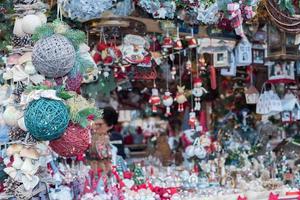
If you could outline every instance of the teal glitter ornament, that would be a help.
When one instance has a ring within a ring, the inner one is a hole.
[[[35,139],[44,141],[49,140],[53,140],[59,138],[65,131],[69,123],[69,114],[67,108],[62,101],[55,100],[43,98],[30,102],[27,108],[24,115],[25,119],[25,126]]]

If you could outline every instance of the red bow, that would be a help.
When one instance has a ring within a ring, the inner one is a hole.
[[[269,200],[279,200],[279,195],[277,194],[275,194],[271,192],[269,196]]]

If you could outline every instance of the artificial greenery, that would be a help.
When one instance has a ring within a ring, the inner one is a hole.
[[[4,0],[0,0],[0,52],[2,52],[2,53],[8,50],[7,46],[11,43],[12,32],[13,28],[13,23],[11,18],[10,17],[10,16],[13,12],[13,1]],[[0,55],[1,57],[1,53]]]
[[[83,31],[70,29],[67,24],[59,20],[56,20],[51,23],[48,23],[39,27],[33,35],[32,37],[33,41],[37,41],[45,37],[49,37],[50,36],[57,33],[62,35],[69,39],[70,41],[73,45],[76,50],[78,49],[80,44],[85,43],[86,41],[85,33]]]
[[[92,120],[96,120],[102,118],[103,112],[102,110],[99,110],[95,108],[86,108],[78,112],[73,120],[74,123],[77,123],[84,128],[86,128],[89,124],[89,117],[92,117]]]
[[[279,6],[279,8],[283,11],[287,12],[291,15],[294,15],[295,14],[295,10],[294,5],[292,0],[278,0],[278,2],[277,2]]]

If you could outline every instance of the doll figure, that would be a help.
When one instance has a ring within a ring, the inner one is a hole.
[[[161,102],[160,98],[158,94],[158,90],[157,88],[153,88],[152,91],[152,96],[150,97],[149,102],[152,106],[152,112],[156,113],[157,111],[157,107]]]
[[[196,78],[194,81],[194,85],[193,83],[194,89],[193,87],[192,94],[194,95],[195,105],[194,110],[196,111],[200,111],[201,107],[200,99],[203,94],[208,92],[207,91],[203,86],[202,88],[202,80],[200,78]]]

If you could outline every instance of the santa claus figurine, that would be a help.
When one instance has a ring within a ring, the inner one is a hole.
[[[201,107],[200,99],[203,94],[208,92],[207,91],[203,86],[202,88],[202,79],[198,77],[199,78],[195,78],[194,80],[192,92],[193,96],[194,96],[195,104],[194,110],[196,111],[200,111]]]
[[[173,97],[172,97],[170,92],[168,91],[166,91],[163,97],[163,105],[166,107],[166,111],[165,116],[167,116],[167,117],[171,115],[170,108],[172,106],[173,102]]]
[[[160,105],[161,101],[159,96],[158,94],[158,90],[157,88],[153,88],[152,90],[152,94],[149,100],[149,102],[152,106],[152,112],[156,113],[157,111],[157,106]]]

